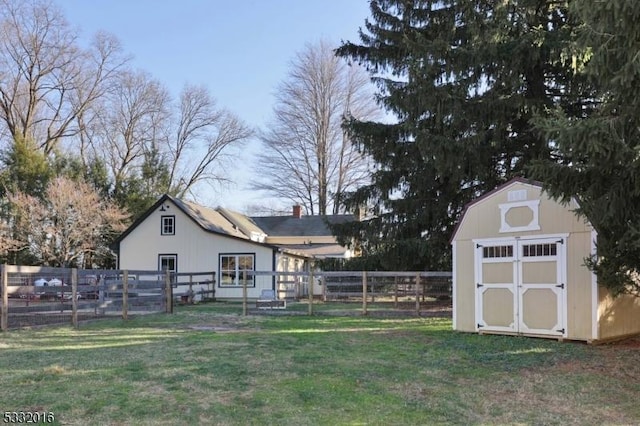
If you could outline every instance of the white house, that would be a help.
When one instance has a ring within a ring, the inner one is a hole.
[[[303,216],[299,206],[294,206],[293,215],[286,216],[251,217],[223,208],[212,209],[164,195],[126,230],[115,242],[119,268],[133,270],[168,270],[179,273],[212,271],[216,276],[216,297],[223,299],[242,298],[244,271],[264,271],[293,272],[307,270],[310,258],[350,257],[352,252],[338,244],[329,230],[328,223],[342,223],[353,220],[353,215]],[[291,295],[293,279],[249,275],[247,282],[248,298],[257,298],[263,289],[277,290],[282,297]]]

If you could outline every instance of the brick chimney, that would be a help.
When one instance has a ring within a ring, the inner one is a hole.
[[[294,204],[292,213],[293,217],[297,218],[301,218],[302,214],[301,206],[299,205],[295,205]]]

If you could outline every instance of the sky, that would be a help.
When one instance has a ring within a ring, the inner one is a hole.
[[[257,128],[264,127],[271,116],[276,86],[285,79],[291,60],[308,44],[324,39],[339,45],[341,41],[358,41],[358,29],[363,26],[369,14],[368,0],[153,0],[54,0],[72,26],[78,28],[82,37],[87,39],[100,30],[113,34],[121,41],[124,51],[133,56],[132,66],[148,72],[168,88],[175,98],[186,83],[206,86],[217,100],[219,106],[229,109],[251,126]],[[239,167],[235,169],[235,185],[217,192],[201,191],[196,201],[208,205],[218,205],[242,211],[248,204],[269,202],[246,188],[252,176],[253,152],[259,149],[257,141],[252,140]]]

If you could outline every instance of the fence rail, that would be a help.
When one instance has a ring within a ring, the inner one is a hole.
[[[216,292],[216,272],[170,273],[166,271],[124,270],[84,270],[80,269],[2,265],[0,269],[0,330],[4,331],[11,327],[15,327],[67,322],[77,327],[79,320],[121,315],[124,320],[131,314],[150,312],[173,312],[174,302],[192,303],[196,301],[215,300]],[[249,309],[247,282],[260,275],[271,290],[275,290],[276,298],[301,301],[307,301],[309,314],[314,312],[314,300],[362,303],[362,314],[367,315],[370,303],[383,302],[392,303],[394,308],[413,309],[419,314],[422,306],[433,301],[451,298],[452,282],[450,272],[319,271],[282,272],[278,271],[243,271],[241,299],[243,303],[243,314],[247,314]]]
[[[215,301],[216,273],[210,272],[171,273],[173,292],[173,300],[177,298],[183,303],[193,303],[196,301]]]
[[[267,271],[246,271],[244,281],[251,280],[252,276],[270,276],[274,278],[276,294],[279,299],[294,300],[307,300],[309,304],[309,313],[313,312],[313,300],[352,302],[362,303],[362,311],[366,316],[370,303],[381,302],[392,303],[394,309],[407,308],[408,304],[419,314],[423,305],[452,299],[452,273],[435,271],[320,271],[281,272]],[[243,293],[244,309],[246,315],[246,293]]]
[[[73,268],[59,268],[9,265],[1,265],[0,292],[2,296],[0,306],[0,329],[5,332],[8,328],[59,323],[70,323],[77,327],[79,320],[89,319],[111,316],[121,316],[126,320],[130,314],[154,312],[171,312],[173,288],[169,274],[163,271],[121,270],[81,270]]]

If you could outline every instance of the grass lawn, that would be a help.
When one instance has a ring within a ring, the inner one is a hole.
[[[273,315],[241,317],[241,305],[219,303],[177,308],[175,315],[150,315],[129,320],[106,320],[83,324],[78,331],[66,326],[12,331],[0,335],[0,410],[4,411],[53,411],[58,424],[175,425],[179,424],[372,425],[473,424],[640,424],[640,347],[629,343],[594,347],[579,343],[560,343],[551,340],[497,336],[483,336],[451,332],[451,320],[439,318],[397,318],[319,315],[310,317]]]

